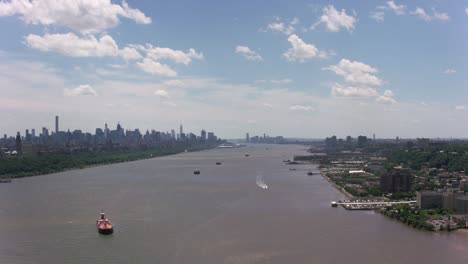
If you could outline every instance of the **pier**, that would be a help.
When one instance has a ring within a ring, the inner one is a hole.
[[[408,201],[392,201],[370,200],[353,200],[355,201],[347,200],[343,200],[345,201],[340,201],[333,203],[332,201],[332,205],[340,205],[344,207],[345,209],[350,210],[372,210],[379,209],[384,207],[399,204],[403,204],[414,205],[418,202],[414,200]]]

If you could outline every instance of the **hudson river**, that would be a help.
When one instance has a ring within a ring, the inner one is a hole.
[[[0,263],[9,264],[120,263],[177,263],[181,264],[288,263],[452,263],[468,264],[468,232],[434,233],[418,231],[374,212],[366,211],[347,211],[342,208],[332,208],[329,202],[345,198],[318,174],[307,176],[305,170],[291,171],[282,161],[305,152],[304,147],[289,145],[254,145],[236,149],[217,149],[84,169],[42,176],[19,179],[7,184],[0,184]],[[104,236],[97,234],[95,223],[102,208],[115,225],[114,235]],[[200,169],[200,175],[194,175],[194,169]]]

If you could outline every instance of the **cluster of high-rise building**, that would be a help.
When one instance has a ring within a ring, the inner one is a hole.
[[[426,209],[439,208],[455,210],[458,213],[468,213],[468,195],[464,195],[462,191],[455,189],[450,188],[448,189],[440,189],[435,191],[429,190],[420,191],[416,192],[417,196],[417,201],[419,209]]]
[[[43,152],[52,152],[57,150],[87,148],[87,149],[124,148],[144,148],[165,145],[177,142],[198,143],[217,144],[218,140],[217,136],[212,132],[201,131],[199,135],[190,132],[185,134],[181,124],[177,135],[174,129],[170,131],[164,132],[153,130],[142,133],[139,129],[131,130],[124,130],[119,122],[114,130],[110,129],[107,124],[102,128],[96,128],[95,133],[83,132],[82,130],[66,131],[59,130],[59,117],[55,116],[55,131],[51,132],[44,126],[39,134],[35,129],[26,129],[24,134],[17,132],[15,137],[5,135],[0,140],[0,155],[33,154],[37,154]]]
[[[264,136],[256,136],[250,137],[249,133],[246,133],[245,143],[260,143],[279,144],[284,143],[285,141],[284,137],[281,136],[271,137],[265,134],[262,135]]]

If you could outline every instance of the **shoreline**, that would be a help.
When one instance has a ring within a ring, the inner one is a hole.
[[[330,178],[325,175],[327,174],[321,171],[320,173],[322,176],[324,178],[336,189],[343,194],[348,198],[353,199],[357,198],[356,197],[352,195],[348,192],[342,187],[333,182]]]
[[[82,166],[66,168],[60,170],[50,171],[46,173],[26,173],[22,174],[4,175],[0,175],[0,178],[8,178],[13,180],[22,178],[33,177],[65,172],[70,171],[80,170],[89,168],[115,164],[145,160],[156,158],[164,157],[181,154],[182,153],[187,153],[184,151],[180,151],[174,153],[164,154],[153,156],[138,158],[131,160],[118,161],[112,162],[93,164]],[[202,149],[198,149],[187,151],[190,152],[196,152],[214,149],[218,147],[216,146],[206,148]]]

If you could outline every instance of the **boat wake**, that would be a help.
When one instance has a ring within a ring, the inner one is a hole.
[[[264,182],[263,177],[263,175],[261,174],[257,174],[256,179],[256,183],[260,188],[264,189],[268,189],[268,185]]]

